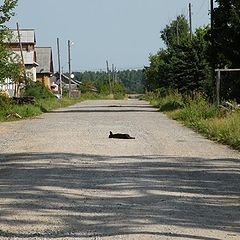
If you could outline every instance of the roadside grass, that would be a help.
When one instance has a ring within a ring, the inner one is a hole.
[[[77,103],[86,100],[93,100],[116,99],[122,99],[126,96],[122,95],[121,96],[117,95],[106,95],[95,93],[85,93],[79,98],[73,98],[63,97],[62,99],[58,99],[54,97],[38,98],[36,100],[36,104],[24,104],[18,105],[20,104],[15,104],[10,98],[0,97],[0,122],[7,121],[13,121],[27,118],[34,117],[46,112],[50,111],[54,109],[66,107]],[[13,114],[17,114],[21,117],[18,117]]]
[[[59,100],[55,98],[37,99],[35,104],[23,104],[19,105],[7,100],[9,102],[2,105],[0,105],[0,121],[11,121],[16,120],[37,116],[45,112],[58,108],[69,106],[81,101],[80,97],[76,99],[72,98],[63,97],[61,100]],[[13,115],[17,114],[21,117],[17,117]]]
[[[146,93],[145,99],[149,101],[152,105],[158,108],[167,115],[171,118],[178,121],[200,133],[206,137],[210,139],[230,146],[235,149],[240,150],[240,111],[231,112],[227,112],[214,105],[209,103],[200,93],[195,96],[184,96],[176,92],[172,92],[168,95],[162,95],[162,96],[158,93]]]

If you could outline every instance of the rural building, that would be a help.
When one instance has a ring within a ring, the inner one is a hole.
[[[53,79],[52,79],[54,71],[52,53],[52,48],[50,47],[37,47],[35,48],[36,52],[36,57],[38,65],[37,68],[36,76],[37,80],[42,82],[48,89],[51,89],[51,84],[52,86]]]
[[[52,51],[51,47],[36,47],[36,38],[34,29],[19,29],[19,35],[17,29],[11,29],[12,35],[10,42],[7,43],[12,52],[15,53],[16,58],[21,64],[22,62],[21,51],[22,49],[23,61],[27,78],[31,81],[35,82],[38,80],[42,82],[47,88],[51,89],[51,82],[54,71],[53,64]],[[6,93],[6,95],[13,96],[19,95],[18,88],[11,79],[6,79],[5,83],[0,86],[0,90]],[[19,36],[20,34],[20,43],[19,41]],[[20,45],[21,41],[21,47]]]
[[[36,69],[38,65],[37,61],[36,60],[36,53],[35,49],[36,43],[35,31],[32,29],[22,29],[20,30],[19,31],[20,35],[20,39],[22,47],[23,59],[25,67],[26,75],[27,77],[33,81],[37,81],[36,74]],[[14,30],[11,30],[13,35],[9,44],[10,47],[12,51],[20,57],[21,55],[21,50],[19,42],[18,34],[18,30],[12,29]]]

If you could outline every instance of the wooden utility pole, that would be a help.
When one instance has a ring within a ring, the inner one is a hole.
[[[177,44],[179,45],[180,44],[179,37],[179,27],[178,18],[177,21],[176,31],[177,37]]]
[[[190,2],[189,5],[189,20],[190,34],[190,40],[192,40],[192,7]]]
[[[59,93],[62,98],[62,75],[61,66],[60,51],[60,47],[59,38],[57,38],[57,45],[58,59],[59,74]]]
[[[213,98],[213,103],[214,101],[217,105],[216,93],[216,89],[215,66],[216,65],[215,60],[215,46],[214,29],[214,0],[210,0],[210,7],[211,25],[211,59],[211,70],[212,80]]]
[[[71,96],[71,73],[72,75],[71,70],[71,42],[72,41],[68,40],[68,58],[69,72],[69,99]]]
[[[106,60],[107,71],[109,84],[110,93],[112,93],[111,80],[111,78],[110,73],[108,60]]]
[[[25,84],[27,84],[27,78],[25,65],[24,61],[23,50],[21,39],[19,27],[19,25],[17,22],[17,28],[18,38],[20,49],[22,64],[23,69],[24,73],[24,76]]]
[[[113,83],[115,80],[115,68],[113,63],[112,65],[112,75]]]

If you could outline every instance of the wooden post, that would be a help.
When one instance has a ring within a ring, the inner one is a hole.
[[[240,69],[229,69],[225,68],[227,69],[215,69],[214,73],[215,72],[217,72],[216,83],[215,88],[214,86],[214,90],[216,93],[216,98],[215,102],[218,106],[220,103],[220,93],[221,77],[221,72],[240,72]]]
[[[217,69],[217,73],[216,84],[216,104],[219,105],[220,103],[220,85],[221,77],[221,73],[220,69]]]

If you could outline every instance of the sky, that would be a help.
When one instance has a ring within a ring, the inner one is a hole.
[[[16,28],[17,21],[21,29],[35,29],[37,43],[36,47],[52,47],[55,71],[58,71],[57,52],[57,38],[60,38],[60,47],[61,67],[66,73],[68,70],[68,40],[72,41],[71,50],[71,65],[73,71],[95,71],[106,70],[106,60],[108,60],[110,66],[114,65],[118,70],[129,69],[141,69],[145,66],[149,66],[149,55],[157,53],[159,49],[165,47],[160,37],[160,31],[180,14],[184,14],[188,19],[188,4],[192,3],[192,16],[193,30],[197,27],[209,24],[210,20],[209,11],[210,0],[66,0],[18,0],[18,6],[14,9],[15,15],[8,24],[8,28]]]

